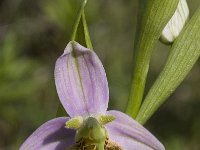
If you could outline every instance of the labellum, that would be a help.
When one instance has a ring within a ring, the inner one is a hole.
[[[114,118],[111,116],[101,116],[97,118],[99,119],[98,120],[94,117],[89,117],[83,121],[81,125],[77,125],[77,119],[78,117],[74,119],[73,119],[66,123],[66,127],[69,127],[69,124],[72,125],[72,124],[77,127],[78,127],[76,133],[76,144],[69,148],[69,150],[122,150],[122,149],[119,144],[116,143],[110,140],[109,141],[109,136],[106,130],[101,121],[103,117],[103,120],[108,120],[113,121],[110,118]],[[71,129],[72,128],[74,129],[75,128],[71,126]],[[104,121],[103,121],[104,124],[106,122]],[[76,123],[72,123],[72,122],[76,122]],[[108,118],[109,119],[105,119],[106,118]]]

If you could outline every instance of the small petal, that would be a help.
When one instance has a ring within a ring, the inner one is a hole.
[[[70,129],[66,129],[64,126],[66,121],[70,119],[65,117],[61,117],[49,121],[44,124],[41,126],[24,142],[20,148],[20,150],[65,150],[71,146],[75,143],[74,138],[75,140],[75,131]]]
[[[111,140],[121,145],[122,148],[126,150],[165,150],[164,146],[147,130],[144,127],[134,120],[127,115],[118,111],[108,111],[107,114],[116,117],[116,120],[115,120],[109,124],[106,125],[106,128],[108,132],[110,140]]]
[[[105,113],[107,109],[108,105],[108,85],[106,76],[105,71],[101,62],[96,54],[92,51],[86,48],[75,42],[70,42],[65,49],[64,54],[57,59],[55,70],[55,80],[56,84],[57,92],[62,103],[67,112],[71,117],[80,116],[84,116],[97,113]]]
[[[187,1],[185,0],[180,0],[178,4],[178,5],[177,9],[172,17],[165,27],[162,33],[161,37],[161,41],[164,43],[172,43],[178,36],[182,30],[189,16],[189,9],[187,3]]]

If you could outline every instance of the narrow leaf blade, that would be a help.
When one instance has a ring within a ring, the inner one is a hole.
[[[166,64],[164,68],[157,79],[147,95],[141,108],[137,116],[136,120],[143,124],[148,120],[159,107],[175,90],[185,78],[186,76],[192,68],[195,63],[198,59],[200,55],[200,21],[200,7],[186,26],[184,30],[180,35],[175,42],[172,47],[168,58]]]
[[[138,30],[137,28],[138,33],[136,34],[134,58],[134,66],[133,75],[132,86],[130,94],[129,101],[127,108],[127,114],[128,114],[134,118],[135,118],[138,112],[141,105],[142,100],[146,81],[147,74],[148,72],[151,55],[154,48],[157,42],[160,37],[162,31],[167,23],[170,19],[174,13],[177,7],[179,0],[144,0],[140,1],[141,12],[139,13],[138,20]]]

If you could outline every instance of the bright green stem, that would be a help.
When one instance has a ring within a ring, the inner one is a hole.
[[[140,12],[138,18],[138,25],[134,49],[135,49],[134,56],[134,66],[132,82],[132,86],[126,113],[135,118],[140,108],[142,100],[145,87],[146,79],[149,68],[149,65],[152,52],[160,36],[163,29],[174,13],[177,7],[179,0],[143,0],[141,1],[140,2]]]
[[[84,9],[87,3],[87,0],[83,0],[82,4],[77,16],[74,26],[71,39],[73,41],[75,41],[76,36],[78,27],[81,19],[82,14],[84,11]]]
[[[180,84],[184,79],[200,56],[200,7],[196,12],[192,18],[183,30],[173,45],[170,51],[170,53],[165,66],[157,79],[147,95],[141,108],[137,116],[136,120],[143,124],[147,121],[160,106],[174,91]]]
[[[86,44],[87,48],[91,49],[92,51],[93,49],[93,48],[90,37],[87,24],[85,16],[85,14],[83,11],[82,16],[82,20],[84,29],[85,37]]]
[[[74,25],[74,27],[71,39],[72,41],[76,41],[80,43],[81,45],[85,46],[90,49],[92,50],[93,48],[90,37],[87,24],[85,16],[84,9],[87,3],[87,0],[84,0],[78,13],[78,15]]]

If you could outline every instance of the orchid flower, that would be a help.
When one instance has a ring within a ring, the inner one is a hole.
[[[109,96],[108,84],[104,68],[101,62],[95,52],[82,46],[76,42],[69,42],[62,55],[57,60],[55,68],[55,80],[57,92],[61,102],[66,111],[69,115],[69,117],[61,117],[48,121],[41,126],[24,142],[19,150],[93,150],[165,150],[164,146],[147,130],[144,127],[127,115],[121,112],[113,110],[107,112]]]
[[[165,43],[173,43],[174,41],[179,35],[186,23],[189,17],[189,10],[188,5],[186,0],[180,0],[177,7],[176,12],[175,10],[174,14],[165,27],[162,32],[161,37],[161,41]]]

